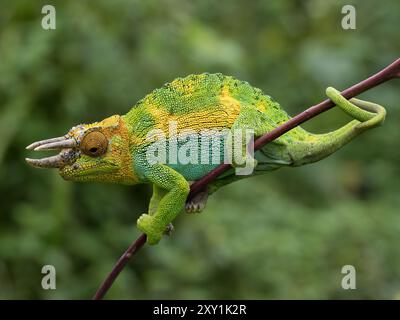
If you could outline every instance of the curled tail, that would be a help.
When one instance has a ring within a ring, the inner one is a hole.
[[[346,113],[355,119],[350,122],[346,125],[339,129],[325,134],[308,134],[305,140],[295,144],[289,151],[293,161],[293,166],[297,166],[318,161],[330,155],[345,145],[354,138],[363,132],[367,130],[381,125],[384,121],[386,114],[385,108],[377,104],[353,98],[349,100],[342,96],[340,92],[330,86],[326,91],[327,96],[339,107]]]

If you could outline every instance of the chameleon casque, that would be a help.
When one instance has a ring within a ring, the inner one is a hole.
[[[165,133],[167,148],[172,138],[167,125],[173,120],[179,131],[189,129],[197,133],[205,129],[211,129],[218,133],[222,130],[237,130],[252,129],[256,138],[270,131],[290,119],[287,113],[272,99],[247,83],[228,76],[204,73],[177,79],[152,92],[142,99],[124,116],[115,115],[98,122],[75,126],[64,136],[32,143],[27,149],[34,150],[60,150],[58,155],[40,159],[25,159],[29,164],[37,167],[58,168],[61,176],[66,180],[92,182],[104,182],[131,185],[144,183],[153,185],[153,192],[147,213],[141,215],[137,221],[138,228],[147,235],[147,243],[157,244],[177,215],[182,211],[197,212],[204,208],[208,196],[223,186],[248,176],[237,176],[233,168],[208,185],[207,190],[199,194],[186,203],[190,184],[215,168],[219,164],[189,163],[149,163],[146,157],[146,152],[156,142],[148,139],[149,131],[156,129]],[[365,130],[375,127],[383,123],[386,113],[383,107],[373,103],[356,99],[346,100],[336,89],[328,88],[325,93],[340,108],[354,119],[346,125],[335,131],[324,134],[312,134],[300,127],[295,128],[255,152],[252,158],[255,166],[251,176],[261,174],[282,167],[294,167],[318,161],[333,153]],[[221,157],[226,150],[220,147]]]

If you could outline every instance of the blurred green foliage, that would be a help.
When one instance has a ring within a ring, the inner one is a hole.
[[[160,1],[52,1],[57,11],[57,30],[46,31],[41,28],[41,8],[47,1],[1,1],[0,7],[0,298],[46,299],[67,298],[90,298],[118,257],[139,233],[135,226],[136,218],[145,210],[151,192],[147,186],[128,187],[113,185],[80,184],[63,181],[55,171],[33,169],[24,164],[25,146],[36,140],[62,135],[75,124],[92,122],[114,114],[123,114],[148,92],[177,77],[193,73],[220,72],[248,81],[276,99],[292,115],[323,99],[325,88],[330,85],[342,89],[363,79],[399,56],[400,48],[399,36],[400,6],[399,1],[183,1],[174,0]],[[249,179],[226,187],[211,198],[207,208],[201,215],[179,217],[175,222],[176,231],[172,238],[166,238],[157,246],[144,248],[124,270],[106,297],[127,299],[162,298],[277,298],[400,298],[400,213],[400,168],[400,86],[393,81],[362,96],[388,107],[388,116],[384,126],[363,135],[339,152],[319,163],[295,169],[282,169],[265,176]],[[318,133],[335,129],[350,120],[338,110],[331,110],[304,126]],[[41,288],[41,267],[46,264],[55,265],[57,272],[57,289],[46,291]],[[341,29],[341,9],[344,4],[353,4],[357,11],[357,30]],[[357,290],[343,290],[341,268],[349,263],[357,269]]]

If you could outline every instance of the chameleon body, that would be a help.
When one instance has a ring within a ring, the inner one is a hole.
[[[63,137],[40,141],[28,146],[28,149],[41,150],[57,149],[61,150],[57,156],[41,159],[26,159],[31,165],[39,167],[57,167],[63,179],[77,181],[118,183],[129,185],[144,183],[153,185],[153,194],[149,204],[148,212],[140,216],[137,222],[138,228],[146,234],[148,244],[156,244],[175,217],[186,208],[188,212],[203,210],[208,195],[225,185],[248,176],[236,175],[234,170],[241,165],[234,163],[234,167],[209,185],[207,189],[186,203],[190,182],[198,179],[216,167],[218,163],[204,163],[173,161],[168,157],[166,163],[150,163],[146,155],[150,148],[154,147],[154,132],[164,134],[166,149],[170,151],[172,143],[176,143],[176,134],[186,130],[196,133],[209,129],[219,140],[219,147],[217,158],[224,159],[226,139],[219,133],[237,130],[253,129],[256,138],[270,131],[290,119],[287,113],[273,99],[247,83],[221,74],[199,74],[177,79],[152,92],[140,101],[125,115],[115,115],[98,122],[75,126]],[[345,112],[354,118],[351,122],[335,131],[324,134],[312,134],[300,127],[295,128],[255,152],[254,156],[244,155],[244,158],[250,158],[255,167],[251,175],[256,175],[287,166],[294,167],[318,161],[335,152],[363,131],[380,125],[384,120],[386,112],[384,108],[376,104],[356,99],[346,100],[339,92],[329,87],[326,92],[328,97]],[[170,123],[176,124],[176,133],[171,132]],[[179,140],[178,147],[182,147],[186,143]]]

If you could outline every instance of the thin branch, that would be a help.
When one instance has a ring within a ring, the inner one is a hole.
[[[328,99],[320,103],[307,109],[280,126],[262,136],[255,141],[254,146],[255,151],[259,149],[268,143],[289,131],[295,127],[316,116],[321,113],[331,109],[334,105],[332,101]],[[357,95],[392,79],[400,78],[400,58],[382,70],[374,75],[347,89],[341,92],[348,99],[357,96]],[[137,240],[133,243],[129,247],[116,263],[111,271],[92,299],[97,300],[102,299],[126,264],[129,260],[146,242],[146,234],[141,234]],[[222,164],[191,185],[191,190],[188,199],[192,198],[220,175],[232,167],[228,164]]]
[[[132,256],[145,244],[147,236],[145,234],[141,234],[128,248],[124,253],[119,259],[107,277],[101,285],[96,293],[93,298],[93,300],[101,300],[104,296],[113,283],[127,263]]]

